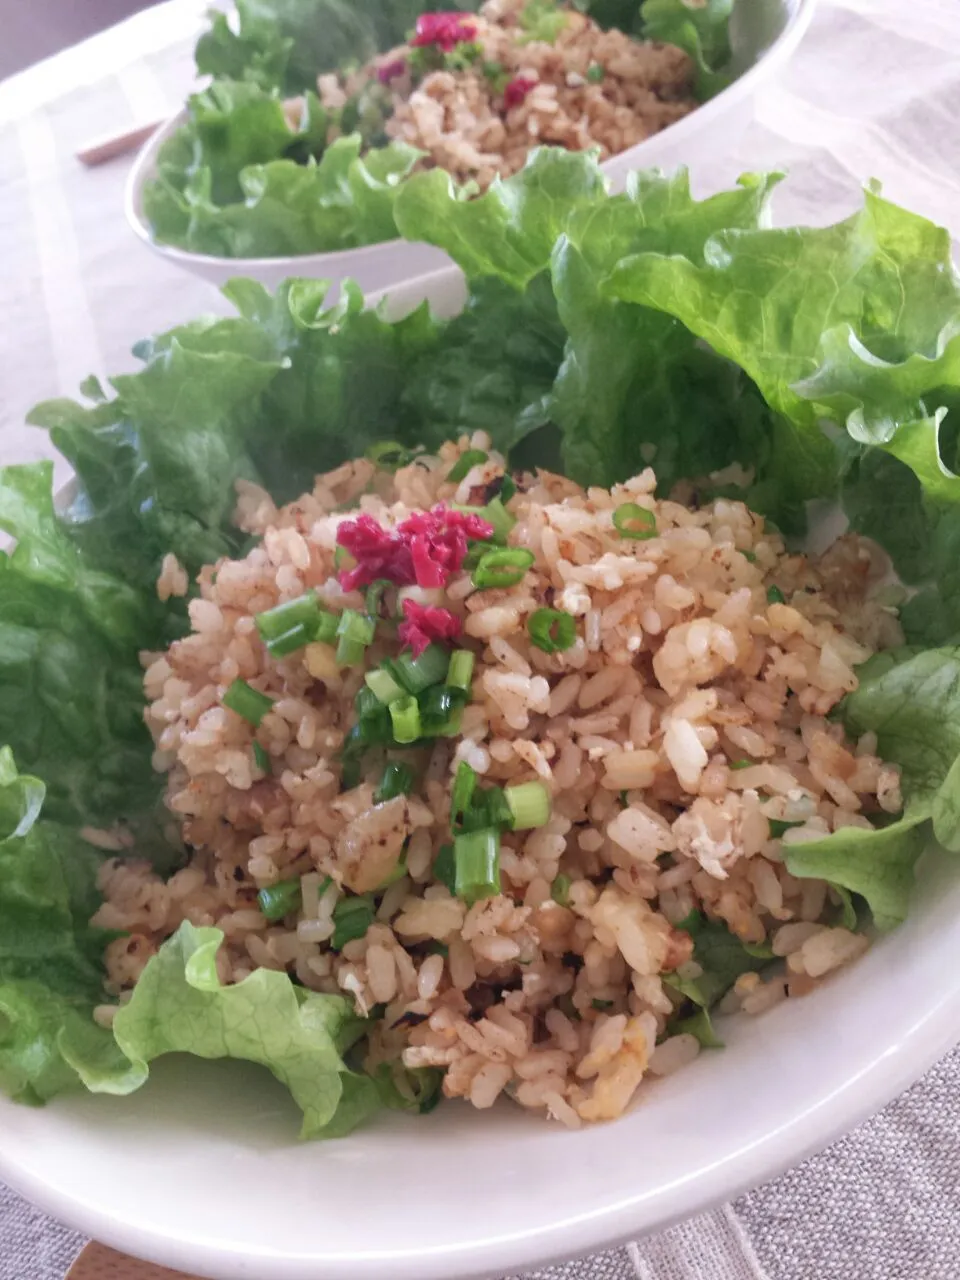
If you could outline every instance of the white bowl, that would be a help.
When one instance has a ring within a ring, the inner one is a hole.
[[[426,1118],[385,1115],[345,1140],[305,1144],[296,1139],[299,1117],[287,1094],[262,1069],[241,1063],[209,1063],[182,1057],[158,1061],[148,1086],[127,1100],[77,1094],[37,1111],[0,1099],[0,1177],[53,1215],[116,1248],[192,1274],[226,1280],[461,1280],[510,1273],[599,1248],[666,1226],[765,1180],[835,1138],[910,1084],[954,1043],[960,1023],[960,880],[954,859],[931,852],[923,862],[917,901],[907,922],[807,999],[782,1004],[764,1016],[725,1021],[726,1050],[704,1053],[691,1067],[651,1087],[643,1103],[618,1122],[571,1133],[506,1103],[485,1114],[451,1101]],[[460,272],[448,270],[391,292],[389,310],[399,316],[426,298],[440,314],[455,314],[464,301]]]
[[[602,164],[614,189],[621,189],[629,172],[642,167],[688,165],[692,168],[733,148],[752,117],[754,93],[795,50],[812,17],[815,0],[739,0],[730,25],[735,67],[742,71],[732,85],[686,118]],[[366,293],[426,274],[450,264],[447,255],[432,246],[396,240],[337,252],[273,258],[233,259],[201,254],[154,242],[143,212],[143,187],[155,174],[159,147],[186,119],[182,110],[153,135],[140,153],[129,174],[125,195],[125,216],[139,239],[171,262],[220,286],[235,276],[249,276],[272,288],[291,275],[330,279],[336,285],[346,277],[355,280]]]

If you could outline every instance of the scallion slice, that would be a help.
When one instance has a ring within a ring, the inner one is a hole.
[[[472,903],[500,893],[500,876],[499,859],[500,839],[499,832],[491,827],[467,833],[459,834],[454,839],[455,892],[464,902]]]
[[[469,807],[477,785],[477,775],[474,769],[463,760],[458,764],[451,795],[451,825],[455,826]]]
[[[476,515],[491,525],[493,529],[492,542],[499,544],[505,544],[509,534],[516,523],[515,518],[506,510],[503,499],[498,496],[482,507],[466,505],[454,505],[454,509],[464,513]]]
[[[767,590],[766,594],[768,603],[773,604],[785,604],[785,598],[784,593],[775,585],[771,585]]]
[[[258,632],[272,656],[281,657],[314,640],[314,629],[320,613],[320,606],[315,592],[311,590],[301,596],[258,614],[255,619]]]
[[[394,441],[382,441],[370,446],[366,452],[366,457],[380,469],[394,472],[404,466],[408,465],[413,459],[414,455],[409,449]]]
[[[504,505],[505,499],[499,496],[494,498],[481,509],[479,513],[494,529],[493,541],[500,543],[505,543],[510,532],[516,523],[515,519],[506,509]]]
[[[598,63],[591,63],[587,70],[586,77],[587,81],[594,84],[601,83],[605,77],[605,71],[602,65]]]
[[[432,871],[433,878],[438,882],[446,887],[452,895],[456,894],[454,852],[452,844],[444,844],[439,850],[434,860]]]
[[[416,698],[411,695],[407,695],[402,698],[392,702],[389,707],[389,712],[394,739],[398,743],[403,745],[415,742],[421,735],[420,710]]]
[[[345,896],[339,900],[333,911],[334,931],[330,944],[332,949],[340,950],[349,942],[363,937],[375,919],[375,909],[373,900],[370,895]]]
[[[271,886],[261,889],[258,894],[258,905],[263,916],[269,920],[279,920],[299,909],[302,899],[301,882],[299,878],[279,882]]]
[[[624,503],[615,509],[613,516],[614,527],[621,536],[633,540],[647,540],[657,536],[656,518],[652,512],[634,503]]]
[[[512,820],[511,824],[514,829],[521,830],[543,826],[550,819],[551,809],[551,800],[550,793],[542,782],[533,781],[504,789],[504,795]]]
[[[257,766],[263,773],[268,775],[272,773],[272,762],[269,754],[259,742],[254,741],[253,746],[253,753],[255,762]]]
[[[526,548],[503,548],[489,551],[483,555],[472,575],[472,581],[475,587],[481,590],[510,587],[520,582],[535,560],[533,553]]]
[[[568,613],[550,608],[542,608],[535,611],[528,619],[527,629],[533,643],[544,652],[549,653],[565,651],[573,645],[576,639],[576,625],[572,616]]]
[[[336,639],[339,622],[339,615],[325,610],[321,610],[315,623],[313,641],[330,644]]]
[[[299,624],[274,639],[265,641],[266,647],[271,657],[280,659],[304,647],[313,641],[314,637],[311,629],[303,624]]]
[[[503,477],[501,487],[498,496],[502,505],[508,503],[516,493],[517,489],[517,485],[511,475],[505,474]]]
[[[386,765],[380,785],[374,797],[375,803],[384,803],[399,796],[410,794],[413,787],[414,777],[412,769],[405,763],[393,760]]]
[[[389,579],[379,578],[370,583],[365,593],[365,610],[367,614],[375,618],[380,615],[380,607],[384,593],[395,585]]]
[[[488,452],[471,448],[463,453],[448,473],[446,479],[451,482],[458,483],[463,480],[474,466],[484,463],[488,460]]]
[[[569,905],[569,895],[572,882],[571,876],[561,873],[556,876],[551,885],[550,891],[552,900],[563,907]]]
[[[466,695],[462,690],[450,688],[446,686],[431,686],[420,694],[418,698],[421,736],[448,736],[455,731],[459,724],[459,718],[466,700]]]
[[[348,608],[340,616],[336,632],[338,639],[336,654],[336,661],[342,665],[355,665],[363,660],[366,648],[373,640],[375,633],[375,621],[367,615]]]
[[[233,711],[255,727],[259,727],[263,718],[272,708],[273,702],[269,697],[253,688],[245,681],[238,678],[233,681],[225,693],[222,700],[224,706]]]
[[[460,689],[467,693],[470,693],[475,662],[475,655],[470,650],[456,650],[451,656],[446,678],[446,682],[450,687]]]
[[[741,770],[753,767],[755,763],[752,759],[746,758],[741,758],[734,761],[730,762],[729,767],[732,770]]]
[[[366,684],[381,704],[387,705],[396,700],[405,696],[406,691],[396,680],[386,667],[382,666],[366,673],[364,677]]]
[[[439,644],[430,644],[415,659],[410,652],[403,651],[391,664],[391,672],[404,688],[411,694],[419,694],[429,687],[440,683],[446,676],[449,665],[449,657],[447,651]]]

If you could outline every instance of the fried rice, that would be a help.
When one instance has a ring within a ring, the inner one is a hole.
[[[320,75],[317,88],[323,105],[338,112],[349,102],[370,98],[385,115],[385,136],[410,144],[425,153],[420,167],[443,167],[459,181],[485,189],[496,176],[508,177],[522,168],[531,149],[545,143],[573,150],[599,149],[601,160],[620,153],[682,118],[696,108],[693,61],[682,49],[664,43],[637,40],[617,30],[605,31],[574,7],[555,10],[551,39],[537,38],[523,26],[529,0],[487,0],[478,14],[426,14],[420,21],[424,34],[377,57],[357,73]],[[298,127],[303,100],[295,99],[286,104],[292,127]]]
[[[255,617],[312,589],[329,610],[365,609],[364,591],[344,586],[341,528],[362,513],[388,533],[417,513],[481,506],[504,486],[505,463],[480,432],[389,472],[362,458],[317,479],[313,492],[278,510],[266,492],[242,483],[236,521],[258,540],[245,557],[206,567],[188,607],[192,631],[161,654],[145,655],[146,718],[190,861],[165,882],[144,862],[116,857],[103,866],[97,925],[126,932],[106,949],[109,988],[122,1004],[158,947],[184,921],[221,928],[220,980],[235,983],[259,967],[285,971],[310,990],[346,994],[371,1022],[364,1063],[441,1068],[444,1094],[486,1109],[502,1094],[568,1125],[618,1117],[649,1082],[696,1058],[701,1040],[677,1025],[678,981],[700,975],[688,922],[693,911],[782,963],[740,976],[722,1004],[754,1014],[809,990],[869,946],[868,937],[839,923],[841,903],[827,882],[793,877],[784,864],[788,846],[900,811],[899,771],[878,758],[871,735],[850,743],[828,713],[857,683],[855,668],[876,649],[899,641],[897,619],[869,595],[883,568],[871,546],[845,536],[818,560],[787,552],[779,534],[740,502],[722,498],[702,506],[657,498],[651,469],[613,489],[582,488],[548,471],[513,476],[508,546],[529,549],[533,561],[509,587],[479,588],[467,564],[455,569],[440,592],[412,589],[408,597],[453,614],[462,632],[455,643],[475,656],[472,684],[457,732],[402,748],[373,748],[346,787],[344,752],[367,671],[400,648],[395,628],[379,627],[362,663],[342,665],[331,646],[316,642],[274,659],[261,641]],[[533,829],[502,831],[498,893],[464,902],[437,868],[451,835],[451,788],[463,764],[483,787],[540,783],[550,797],[547,820]],[[531,617],[546,607],[573,619],[573,643],[549,652],[531,634]],[[372,905],[364,934],[334,946],[337,904],[362,893]],[[256,728],[222,701],[238,678],[273,702]],[[376,803],[386,760],[403,758],[417,778],[411,793]],[[260,893],[299,880],[298,905],[279,920],[264,917]],[[162,599],[187,593],[186,574],[169,556],[157,587]],[[630,536],[618,513],[639,508],[646,537]],[[449,477],[467,450],[487,455],[456,481]]]

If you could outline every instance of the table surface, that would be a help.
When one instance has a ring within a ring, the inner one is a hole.
[[[0,462],[27,462],[51,455],[46,435],[23,426],[25,413],[37,400],[73,393],[86,374],[115,374],[135,365],[129,349],[136,339],[199,314],[229,309],[212,287],[176,270],[136,241],[123,222],[122,195],[129,160],[86,171],[73,155],[90,138],[165,116],[177,108],[193,82],[191,51],[206,0],[171,0],[0,85],[0,250],[6,303],[0,321]],[[960,1052],[955,1052],[885,1111],[825,1152],[735,1203],[631,1247],[539,1273],[539,1280],[956,1280],[960,1275]],[[852,212],[862,180],[880,178],[888,196],[960,232],[960,0],[821,0],[812,28],[794,60],[757,100],[756,118],[737,150],[691,175],[698,191],[728,183],[745,170],[785,169],[790,172],[774,203],[779,221],[825,223]],[[0,1280],[60,1280],[83,1241],[0,1187]]]

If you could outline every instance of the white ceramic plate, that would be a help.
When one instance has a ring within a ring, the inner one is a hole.
[[[704,1053],[689,1069],[649,1087],[641,1104],[619,1122],[571,1133],[505,1104],[481,1114],[460,1103],[446,1103],[427,1118],[388,1115],[346,1139],[330,1143],[298,1143],[298,1114],[285,1092],[259,1067],[172,1057],[156,1064],[148,1087],[127,1100],[77,1095],[36,1111],[0,1099],[0,1177],[53,1215],[123,1251],[216,1280],[453,1280],[510,1273],[615,1243],[691,1215],[777,1173],[839,1135],[911,1083],[956,1041],[960,1027],[960,865],[933,852],[924,859],[916,903],[907,923],[809,998],[780,1005],[765,1016],[725,1022],[726,1050]],[[425,298],[444,314],[456,313],[465,298],[461,276],[449,270],[392,292],[390,311],[400,315]]]
[[[742,72],[729,88],[691,114],[655,136],[603,163],[614,189],[621,189],[629,172],[641,167],[687,165],[692,168],[733,148],[752,116],[754,93],[792,54],[811,21],[815,0],[739,0],[730,26],[735,66]],[[350,277],[367,293],[428,274],[450,263],[446,255],[434,247],[397,240],[338,252],[278,258],[230,259],[194,253],[154,242],[143,212],[143,188],[156,172],[157,152],[165,140],[181,125],[187,113],[180,111],[149,140],[130,171],[125,196],[125,213],[130,226],[143,242],[172,263],[221,286],[237,275],[253,277],[271,288],[292,275],[329,279],[335,283]]]

